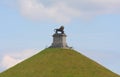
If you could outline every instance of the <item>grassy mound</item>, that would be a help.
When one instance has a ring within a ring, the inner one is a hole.
[[[46,49],[37,54],[26,60],[7,70],[0,74],[0,77],[120,77],[120,76],[114,73],[107,69],[95,62],[81,54],[73,50],[65,49],[53,48],[50,48]]]

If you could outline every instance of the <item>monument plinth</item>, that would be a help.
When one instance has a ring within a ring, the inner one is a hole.
[[[64,32],[64,27],[62,25],[59,29],[55,29],[55,34],[53,34],[53,42],[51,46],[49,47],[52,48],[64,48],[69,49],[71,48],[67,46],[66,39],[67,36]],[[60,33],[57,32],[62,32]]]

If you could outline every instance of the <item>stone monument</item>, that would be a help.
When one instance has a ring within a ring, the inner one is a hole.
[[[51,46],[48,48],[63,48],[70,49],[70,46],[69,48],[66,42],[66,38],[67,36],[64,32],[64,26],[62,26],[58,29],[54,29],[55,33],[53,35],[53,42]]]

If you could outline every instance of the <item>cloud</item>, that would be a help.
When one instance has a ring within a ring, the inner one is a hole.
[[[16,59],[16,58],[9,55],[5,55],[3,58],[2,62],[1,63],[1,67],[6,68],[6,69],[11,67],[20,62],[21,60],[20,59]]]
[[[29,19],[36,20],[40,20],[44,21],[45,20],[51,20],[57,22],[69,22],[76,18],[77,19],[81,18],[82,19],[87,19],[92,18],[99,15],[112,14],[120,14],[120,0],[73,0],[75,1],[71,0],[12,0],[12,2],[16,5],[17,5],[18,9],[23,16]],[[9,0],[3,0],[7,2]],[[17,1],[16,4],[15,3],[15,1]]]
[[[71,8],[73,7],[66,6],[68,5],[62,2],[57,3],[47,6],[46,7],[43,3],[39,2],[37,1],[39,0],[19,0],[18,4],[19,2],[19,7],[22,15],[28,18],[30,18],[36,20],[42,20],[49,19],[54,20],[58,22],[68,22],[72,19],[71,18],[79,16],[79,11],[75,9]]]
[[[5,54],[2,59],[0,63],[1,70],[0,68],[0,70],[3,71],[11,67],[24,60],[28,58],[29,57],[30,57],[38,52],[36,51],[38,50],[28,49],[30,50],[26,50],[18,53],[14,52],[16,53]]]
[[[45,1],[43,1],[43,3],[38,0],[20,0],[20,4],[21,12],[24,16],[29,17],[33,19],[52,19],[56,21],[64,22],[68,22],[69,21],[73,18],[81,17],[84,18],[94,17],[94,16],[103,14],[107,14],[120,13],[119,8],[120,10],[120,1],[118,0],[104,0],[106,1],[102,0],[76,0],[72,1],[64,0],[59,1],[57,0],[58,1],[52,0],[51,2],[53,3],[47,4],[45,6]]]

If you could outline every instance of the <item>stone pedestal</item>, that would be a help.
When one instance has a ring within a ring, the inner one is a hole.
[[[51,46],[49,47],[52,48],[63,48],[70,49],[70,47],[68,47],[66,41],[66,36],[67,38],[66,34],[62,34],[56,33],[53,35],[53,42]]]

